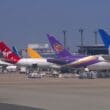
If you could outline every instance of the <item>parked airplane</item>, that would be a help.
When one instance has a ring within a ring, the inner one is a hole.
[[[94,56],[82,56],[78,55],[80,56],[76,55],[72,55],[68,50],[63,47],[63,46],[55,37],[48,35],[48,39],[52,47],[56,54],[57,58],[55,59],[48,59],[48,61],[54,63],[59,64],[65,66],[72,67],[72,68],[87,67],[89,65],[97,63],[101,61],[99,58],[100,57]]]
[[[29,66],[36,65],[37,67],[50,68],[55,68],[53,67],[57,68],[58,66],[52,63],[46,61],[48,60],[44,58],[21,58],[14,53],[4,42],[0,42],[0,50],[2,53],[5,59],[9,62],[19,65],[25,66]]]
[[[103,62],[99,62],[99,63],[88,66],[89,69],[102,70],[110,70],[110,55],[99,55],[105,60]],[[98,30],[102,40],[105,46],[105,47],[109,49],[110,45],[110,35],[109,35],[102,29],[100,29]]]
[[[51,45],[56,54],[57,58],[53,59],[48,59],[49,62],[56,63],[56,64],[72,68],[88,68],[90,70],[103,70],[110,69],[110,62],[106,61],[101,55],[88,56],[80,55],[74,55],[72,54],[66,49],[64,47],[55,37],[48,35],[47,34],[49,42]]]

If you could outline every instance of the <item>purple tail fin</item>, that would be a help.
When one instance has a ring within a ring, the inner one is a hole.
[[[55,52],[58,58],[72,57],[72,54],[66,49],[64,47],[54,36],[50,36],[48,33],[47,35],[49,42],[50,43],[52,48]]]

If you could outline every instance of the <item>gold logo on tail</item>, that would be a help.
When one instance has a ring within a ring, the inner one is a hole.
[[[64,49],[62,45],[58,44],[55,44],[54,47],[55,51],[58,53],[62,51]]]

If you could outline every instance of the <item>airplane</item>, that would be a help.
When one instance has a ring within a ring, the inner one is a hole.
[[[7,62],[10,62],[17,65],[24,66],[33,66],[33,65],[37,67],[50,68],[58,68],[60,67],[52,63],[47,61],[47,59],[43,58],[21,58],[14,53],[4,42],[0,42],[0,50],[2,53]]]
[[[89,66],[90,69],[101,70],[110,70],[110,55],[100,55],[102,59],[103,57],[104,61],[102,62],[98,62],[100,63],[94,64]],[[109,51],[110,45],[110,35],[107,35],[109,34],[102,29],[99,29],[98,31],[103,42],[106,48],[108,48]],[[109,52],[110,54],[110,51]]]
[[[27,52],[29,57],[32,58],[42,58],[42,56],[36,51],[31,48],[27,48]]]
[[[82,55],[74,55],[71,53],[66,49],[64,47],[55,37],[48,34],[47,35],[48,39],[50,44],[56,55],[56,58],[52,59],[53,58],[48,59],[48,62],[51,62],[62,66],[63,67],[69,67],[74,69],[79,68],[88,68],[90,70],[101,70],[110,69],[110,63],[106,61],[105,60],[101,55],[94,55],[90,56]]]

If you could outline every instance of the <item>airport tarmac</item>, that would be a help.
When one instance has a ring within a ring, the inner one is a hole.
[[[110,79],[87,79],[67,78],[52,78],[34,79],[30,79],[26,77],[28,76],[21,74],[0,74],[0,110],[110,110]]]

